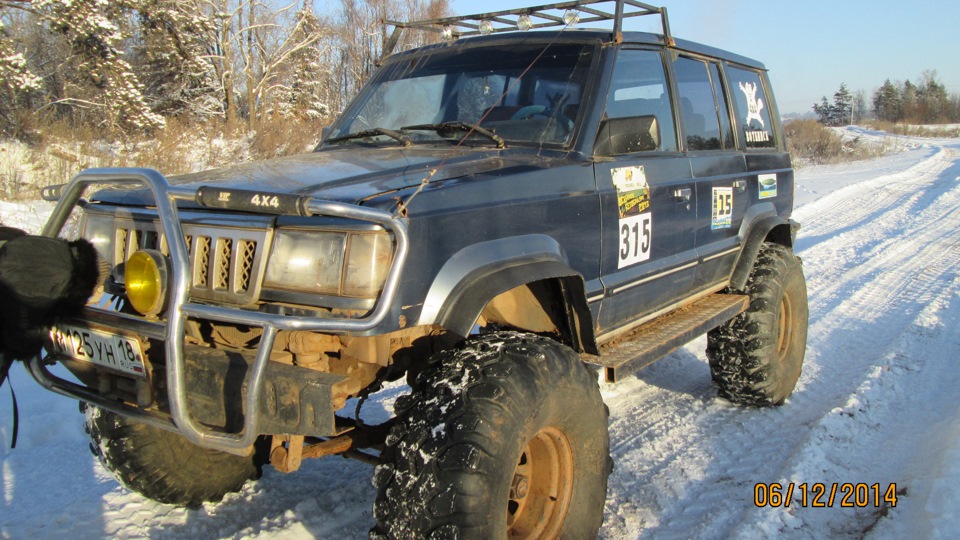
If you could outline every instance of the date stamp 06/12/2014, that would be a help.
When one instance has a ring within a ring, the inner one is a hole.
[[[802,507],[827,508],[835,507],[848,508],[861,508],[886,506],[896,507],[898,494],[896,483],[891,483],[886,485],[861,483],[774,483],[757,483],[754,487],[754,503],[756,507],[780,507],[787,508],[793,505]]]

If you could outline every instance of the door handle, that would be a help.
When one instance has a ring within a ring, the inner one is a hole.
[[[674,198],[679,202],[689,202],[692,196],[692,192],[691,188],[678,188],[674,190]]]
[[[740,179],[737,180],[733,182],[733,187],[737,188],[738,191],[744,191],[746,188],[747,183],[746,180]]]

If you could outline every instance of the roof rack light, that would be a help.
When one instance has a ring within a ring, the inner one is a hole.
[[[666,8],[654,6],[633,0],[575,0],[566,2],[493,12],[406,22],[384,20],[383,24],[392,25],[394,29],[384,46],[383,57],[390,55],[396,46],[404,29],[416,29],[440,33],[447,39],[504,32],[555,27],[566,27],[579,23],[583,24],[601,21],[613,21],[614,40],[620,40],[622,36],[622,24],[624,18],[648,15],[660,15],[665,43],[671,46],[674,42],[670,32]],[[614,4],[612,14],[608,6],[595,6],[599,4]]]

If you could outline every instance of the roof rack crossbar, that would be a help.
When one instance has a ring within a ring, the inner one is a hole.
[[[563,2],[478,14],[447,17],[405,22],[385,20],[382,23],[395,27],[384,47],[383,57],[389,56],[396,47],[403,29],[415,29],[441,33],[448,27],[453,39],[481,34],[480,23],[486,21],[502,25],[489,29],[488,33],[498,33],[518,30],[518,18],[524,15],[544,21],[531,25],[533,29],[567,26],[563,18],[547,11],[572,10],[581,12],[589,16],[580,19],[580,23],[588,23],[600,21],[613,21],[614,39],[619,40],[622,32],[622,22],[624,18],[648,15],[660,15],[665,44],[672,45],[673,41],[670,31],[666,8],[658,7],[634,0],[573,0]],[[587,6],[615,3],[615,13]]]

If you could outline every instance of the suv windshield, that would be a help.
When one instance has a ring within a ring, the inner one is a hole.
[[[365,88],[329,136],[328,141],[337,144],[365,139],[397,143],[375,131],[385,129],[400,132],[412,142],[458,141],[469,132],[459,129],[442,129],[443,125],[481,126],[512,144],[563,145],[570,142],[594,47],[582,44],[563,44],[525,43],[498,47],[452,47],[417,56],[400,56],[385,66]],[[496,143],[488,136],[472,134],[469,141],[481,144]]]

